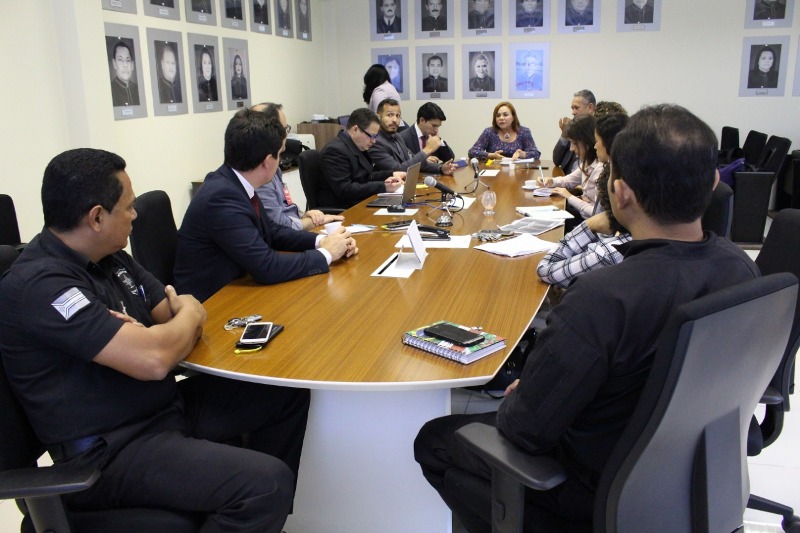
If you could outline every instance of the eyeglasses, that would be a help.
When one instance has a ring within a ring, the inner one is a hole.
[[[231,331],[235,328],[245,327],[247,324],[261,320],[262,316],[257,314],[255,315],[251,315],[240,318],[232,318],[224,325],[224,329]]]
[[[285,130],[287,134],[290,133],[292,128],[291,125],[287,125],[286,127],[285,125]]]
[[[370,138],[370,140],[374,141],[377,139],[378,135],[378,133],[374,134],[375,135],[371,134],[368,133],[359,126],[357,126],[359,130]]]

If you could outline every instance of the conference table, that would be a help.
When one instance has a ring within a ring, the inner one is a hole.
[[[472,249],[480,242],[473,238],[469,249],[429,249],[423,268],[405,279],[370,276],[394,253],[402,233],[379,230],[382,223],[413,218],[420,224],[433,225],[440,214],[440,194],[432,188],[415,215],[377,216],[365,201],[345,211],[345,225],[358,223],[379,226],[376,230],[355,235],[360,253],[332,264],[329,273],[271,286],[258,285],[248,277],[233,281],[204,303],[208,316],[202,337],[183,365],[189,369],[230,378],[273,385],[311,388],[311,404],[293,513],[284,528],[287,533],[451,532],[451,513],[423,477],[413,457],[413,441],[420,427],[428,420],[450,413],[451,388],[484,384],[493,377],[527,329],[550,287],[538,279],[534,270],[543,253],[510,258]],[[479,198],[467,209],[452,213],[452,235],[465,235],[520,219],[515,207],[553,204],[564,208],[562,197],[537,197],[522,188],[524,181],[539,175],[539,169],[509,168],[496,163],[490,167],[501,171],[496,177],[482,176],[481,181],[497,193],[495,214],[486,217]],[[402,344],[402,333],[441,319],[476,327],[507,338],[507,347],[467,366]],[[242,329],[227,331],[223,326],[229,319],[255,313],[286,328],[262,350],[251,354],[234,354],[234,347]],[[458,185],[450,176],[437,176],[443,183],[460,190],[474,172],[468,167],[457,170]],[[563,225],[538,237],[556,242],[563,234]],[[478,185],[478,197],[487,187]]]

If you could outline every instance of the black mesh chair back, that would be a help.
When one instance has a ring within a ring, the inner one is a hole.
[[[733,206],[733,191],[725,182],[719,182],[713,192],[711,201],[701,220],[701,223],[704,230],[712,231],[719,236],[728,238],[730,234],[732,220]]]
[[[307,202],[306,210],[316,209],[328,214],[338,214],[344,211],[340,208],[321,206],[318,197],[319,182],[323,179],[322,160],[320,152],[316,150],[306,150],[300,154],[298,159],[300,180]]]
[[[746,163],[754,167],[756,167],[759,161],[767,141],[767,134],[753,130],[751,130],[748,134],[742,147]]]
[[[2,244],[0,247],[0,277],[4,273],[19,256],[19,252],[16,247],[10,245]]]
[[[791,147],[791,141],[786,138],[775,136],[771,136],[765,146],[760,157],[757,165],[759,171],[773,172],[776,176],[781,173],[786,162],[787,156]]]
[[[734,127],[724,126],[722,129],[720,140],[720,150],[724,151],[736,149],[740,147],[739,140],[739,129]]]
[[[9,195],[4,194],[0,194],[0,244],[6,245],[17,246],[21,245],[21,238],[18,225],[18,221],[13,200]]]
[[[134,221],[130,240],[133,257],[138,262],[164,284],[172,284],[174,279],[173,271],[177,244],[177,230],[172,211],[170,199],[164,190],[148,191],[137,197],[136,204],[137,217]]]

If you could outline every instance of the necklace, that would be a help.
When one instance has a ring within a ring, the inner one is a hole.
[[[509,133],[505,133],[504,135],[504,139],[507,140],[511,139],[510,138],[510,134]]]

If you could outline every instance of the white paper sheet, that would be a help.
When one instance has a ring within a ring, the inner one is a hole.
[[[546,241],[529,234],[523,234],[519,236],[511,239],[495,242],[482,244],[475,247],[476,250],[480,250],[503,256],[514,257],[550,251],[556,247],[557,243]]]

